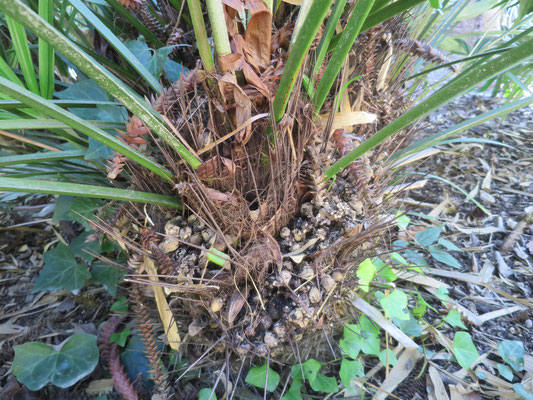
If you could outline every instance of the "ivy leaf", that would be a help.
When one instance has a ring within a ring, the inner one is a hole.
[[[513,387],[514,391],[521,396],[526,400],[533,400],[533,393],[531,393],[527,392],[523,385],[519,383],[517,383],[513,385]]]
[[[62,388],[70,387],[93,371],[98,361],[98,349],[95,335],[77,334],[68,339],[58,351],[42,342],[32,342],[14,347],[15,355],[11,370],[20,383],[24,384],[29,389],[35,391],[41,389],[49,382]]]
[[[302,385],[301,378],[300,379],[294,380],[286,394],[283,396],[281,400],[302,400],[301,393],[300,395]],[[299,368],[299,365],[296,366]]]
[[[401,320],[397,318],[392,318],[393,323],[404,333],[409,336],[416,337],[420,337],[422,332],[422,328],[420,325],[411,314],[409,320]]]
[[[128,311],[128,302],[126,297],[125,296],[121,296],[111,305],[110,310],[111,312],[115,312],[121,314],[122,314]]]
[[[376,267],[368,257],[360,264],[357,270],[356,274],[359,279],[359,283],[361,288],[364,292],[369,292],[369,285],[373,278],[376,272]]]
[[[401,320],[409,320],[409,314],[407,310],[407,297],[403,291],[396,289],[388,295],[379,300],[381,305],[384,310],[387,317],[391,318],[395,317]]]
[[[266,362],[260,367],[251,367],[245,379],[246,382],[256,387],[261,388],[265,388],[265,381],[267,385],[267,391],[273,392],[279,384],[280,378],[279,374],[270,368],[267,369],[267,365]],[[268,369],[268,378],[267,375],[267,371]]]
[[[211,388],[203,388],[205,389],[201,389],[199,393],[199,400],[217,400],[217,397],[213,389]]]
[[[435,243],[440,235],[442,230],[442,226],[436,226],[438,227],[433,227],[420,232],[416,234],[414,238],[417,243],[422,247],[426,248]]]
[[[392,270],[389,266],[385,265],[383,267],[379,267],[378,270],[378,276],[387,282],[393,282],[398,278],[397,276]]]
[[[154,384],[152,379],[153,375],[150,362],[147,357],[147,349],[143,340],[139,332],[135,332],[129,339],[125,348],[121,353],[120,358],[124,366],[128,376],[132,381],[136,380],[140,381],[149,388],[153,388]],[[161,352],[163,349],[163,344],[160,340],[156,340],[157,351]]]
[[[371,320],[365,315],[360,316],[359,324],[361,328],[361,331],[366,333],[371,334],[379,335],[380,331],[380,329],[378,325]]]
[[[446,317],[444,317],[444,321],[445,321],[449,324],[454,327],[459,327],[463,329],[467,329],[467,327],[463,324],[460,313],[455,310],[450,310]]]
[[[439,287],[436,293],[437,298],[441,300],[444,303],[446,303],[450,301],[449,294],[448,296],[449,291],[446,287],[442,286],[440,287]]]
[[[95,218],[93,212],[100,207],[101,203],[99,199],[67,196],[59,196],[57,200],[54,214],[52,220],[53,222],[66,221],[73,221],[78,222],[87,228],[92,229],[88,220],[92,220]]]
[[[315,380],[318,373],[322,365],[320,362],[314,359],[310,359],[308,360],[302,364],[302,368],[304,373],[305,378],[310,382]]]
[[[362,346],[362,337],[360,334],[360,329],[359,325],[353,324],[349,324],[344,327],[344,339],[339,340],[339,344],[341,348],[347,356],[353,359],[357,358],[361,350]]]
[[[365,334],[362,343],[361,351],[365,354],[378,356],[380,352],[380,340],[378,336],[373,334]]]
[[[362,377],[364,376],[364,372],[362,364],[358,361],[354,361],[344,358],[343,358],[341,362],[341,368],[340,366],[339,376],[343,385],[347,388],[347,390],[351,392],[355,392],[355,391],[351,384],[352,379],[357,376]]]
[[[435,246],[430,246],[428,249],[433,258],[440,262],[450,266],[454,268],[461,268],[461,264],[451,255],[447,252]]]
[[[42,291],[57,291],[65,289],[75,294],[79,293],[85,282],[91,276],[88,270],[87,266],[77,263],[72,253],[66,245],[61,243],[55,248],[44,253],[44,267],[41,271],[34,287],[33,292]]]
[[[314,380],[309,380],[309,383],[312,389],[318,392],[330,393],[334,393],[338,391],[338,386],[337,381],[335,377],[329,377],[322,374],[318,373]]]
[[[504,340],[498,344],[498,351],[503,360],[513,368],[517,372],[521,372],[524,368],[524,362],[525,350],[523,345],[521,342],[517,341]]]
[[[282,398],[281,400],[302,400],[301,394],[300,392],[302,384],[301,381],[295,381],[291,386],[287,392]]]
[[[513,373],[511,369],[506,365],[498,363],[497,366],[499,372],[501,376],[508,380],[508,381],[512,382],[513,378]]]
[[[173,82],[177,81],[180,77],[182,75],[188,72],[190,70],[189,69],[181,64],[169,59],[168,58],[163,66],[163,68],[165,73],[170,81]]]
[[[102,285],[109,294],[115,297],[117,287],[120,282],[125,274],[124,272],[118,268],[114,267],[110,267],[107,263],[96,263],[91,270],[91,282],[98,283]]]
[[[390,366],[395,366],[398,362],[398,361],[393,351],[389,349],[383,349],[380,353],[378,357],[381,362],[385,365],[387,364],[387,351],[388,353],[388,362]]]
[[[322,365],[320,362],[314,359],[310,359],[302,364],[302,368],[304,373],[305,378],[308,380],[310,385],[313,390],[318,391],[329,393],[337,392],[338,387],[336,379],[333,377],[328,377],[322,374],[318,373]],[[300,375],[301,380],[301,373],[296,370],[291,370],[292,374],[294,371],[293,377]],[[300,369],[298,365],[294,366],[299,370]]]
[[[101,248],[99,240],[94,240],[89,242],[85,242],[91,233],[86,231],[82,233],[75,239],[68,246],[73,255],[89,263],[93,261],[95,256],[91,254],[101,254]]]
[[[126,328],[120,332],[114,333],[111,335],[109,341],[112,343],[117,343],[119,346],[124,347],[127,339],[130,334],[131,334],[131,330],[128,328]]]
[[[460,331],[455,333],[453,345],[455,356],[460,366],[465,369],[469,369],[475,361],[479,358],[479,354],[473,342],[469,333]]]

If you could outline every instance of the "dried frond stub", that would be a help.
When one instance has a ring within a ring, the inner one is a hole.
[[[114,152],[114,157],[108,161],[108,165],[106,166],[107,176],[108,179],[112,180],[116,179],[118,175],[122,172],[126,162],[129,161],[127,157],[117,152]]]
[[[448,62],[447,58],[438,50],[434,48],[428,43],[424,41],[409,39],[411,38],[403,37],[399,42],[399,48],[407,53],[437,64],[443,64]],[[452,66],[451,68],[455,73],[459,72],[456,66]]]

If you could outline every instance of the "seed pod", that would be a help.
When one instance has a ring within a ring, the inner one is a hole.
[[[319,289],[314,286],[310,288],[309,295],[309,299],[312,304],[315,304],[320,302],[321,298],[321,293]]]
[[[215,313],[221,310],[224,305],[224,300],[221,298],[216,298],[212,300],[210,306],[211,311]]]
[[[283,270],[280,273],[280,280],[282,283],[283,284],[288,286],[291,280],[292,274],[289,272],[291,271]]]
[[[289,228],[287,227],[283,227],[280,232],[280,237],[284,239],[286,239],[290,236],[291,232]]]
[[[326,275],[323,275],[321,280],[322,286],[326,291],[327,292],[329,292],[334,288],[336,284],[334,279],[329,275],[325,274]]]
[[[332,273],[332,277],[335,282],[339,282],[343,280],[344,276],[340,271],[336,271]]]
[[[301,278],[305,280],[309,280],[313,279],[314,275],[314,271],[312,267],[310,265],[306,264],[307,265],[304,265],[299,274]]]
[[[252,345],[249,343],[243,343],[237,347],[237,353],[242,356],[246,356],[251,350],[252,349]]]
[[[255,349],[254,349],[257,356],[261,357],[265,357],[268,356],[269,350],[267,346],[263,343],[256,345]]]
[[[275,324],[273,328],[274,333],[280,338],[285,338],[287,334],[287,332],[286,327],[284,323],[279,322]]]
[[[264,338],[264,343],[270,348],[272,348],[277,347],[279,343],[278,339],[274,333],[270,332],[266,332]]]

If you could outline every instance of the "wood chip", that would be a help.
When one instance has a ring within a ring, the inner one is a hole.
[[[380,386],[380,391],[376,393],[372,399],[375,400],[383,400],[387,398],[388,394],[395,390],[409,375],[415,366],[417,361],[422,355],[417,349],[406,349],[399,358],[397,363],[391,370],[388,377]]]
[[[439,372],[434,366],[429,366],[429,376],[433,385],[433,393],[435,400],[450,400],[447,393],[443,382]]]
[[[418,345],[398,328],[392,323],[385,318],[379,311],[357,295],[355,295],[352,301],[352,305],[376,323],[401,344],[408,349],[417,349]]]

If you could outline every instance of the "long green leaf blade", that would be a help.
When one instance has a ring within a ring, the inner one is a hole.
[[[4,77],[15,83],[16,83],[20,86],[24,87],[24,84],[15,73],[13,70],[4,59],[5,58],[0,57],[0,76]],[[5,97],[0,93],[1,99]]]
[[[120,39],[116,37],[114,33],[103,24],[100,20],[84,3],[79,0],[68,0],[83,16],[86,20],[90,22],[94,27],[109,43],[122,56],[125,61],[129,63],[150,86],[159,94],[162,92],[162,86],[158,81],[128,48],[124,45]]]
[[[67,151],[57,151],[43,152],[11,156],[0,157],[0,167],[12,165],[34,163],[42,162],[59,161],[78,158],[83,158],[85,154],[85,150],[71,150]]]
[[[315,58],[315,63],[312,76],[314,81],[319,72],[323,61],[326,55],[332,38],[335,32],[335,29],[345,7],[347,0],[336,0],[330,17],[329,17],[321,39],[317,48]]]
[[[181,208],[181,202],[174,197],[153,193],[91,185],[78,184],[30,179],[10,178],[0,177],[0,191],[28,193],[39,193],[85,197],[134,202],[146,203],[175,208]]]
[[[333,0],[313,1],[306,18],[294,42],[291,46],[290,51],[273,103],[273,111],[275,120],[279,121],[283,116],[303,61],[322,23],[331,5]]]
[[[401,0],[393,3],[375,12],[368,16],[361,29],[361,32],[364,32],[369,29],[395,16],[400,14],[421,3],[426,0]]]
[[[323,104],[339,73],[354,42],[374,3],[374,0],[359,0],[356,5],[354,10],[337,44],[326,69],[318,85],[315,95],[314,103],[316,112],[320,111]]]
[[[39,37],[38,44],[39,80],[40,92],[42,97],[48,99],[52,99],[54,91],[54,50],[47,42],[40,38]],[[38,11],[40,16],[46,21],[51,24],[53,23],[53,0],[39,0]]]
[[[63,108],[92,108],[98,105],[122,105],[116,102],[110,101],[102,101],[70,100],[49,100],[50,103],[55,104]],[[2,100],[0,103],[0,109],[7,110],[15,109],[28,108],[28,106],[20,101],[12,100]]]
[[[96,82],[118,100],[129,110],[138,117],[157,135],[179,154],[192,168],[197,168],[201,163],[165,126],[160,115],[141,98],[116,77],[85,53],[74,43],[41,18],[20,0],[0,0],[0,10],[34,32],[54,47],[57,51],[61,53],[85,74]]]
[[[172,174],[163,167],[143,154],[135,150],[119,140],[77,116],[46,100],[13,83],[0,76],[0,89],[9,96],[15,99],[25,103],[46,115],[68,125],[70,127],[90,137],[120,153],[150,170],[167,180],[172,180]]]
[[[39,94],[39,87],[37,81],[26,33],[23,26],[21,25],[15,20],[7,15],[5,15],[6,20],[12,41],[18,61],[27,86],[32,92]]]
[[[417,152],[421,151],[459,133],[493,119],[507,114],[513,111],[527,106],[533,103],[533,95],[524,99],[514,102],[506,104],[496,109],[488,111],[480,115],[462,122],[434,135],[422,139],[402,150],[395,153],[390,157],[389,162],[392,162],[401,157],[405,157]]]
[[[326,171],[325,176],[326,179],[332,178],[337,173],[367,152],[379,145],[385,140],[424,116],[486,80],[511,68],[515,65],[531,57],[532,57],[533,39],[529,39],[495,59],[482,65],[474,70],[461,74],[448,84],[410,110],[382,129],[338,161]]]
[[[63,129],[72,127],[68,124],[55,119],[13,119],[9,120],[0,120],[0,129],[6,130],[25,129],[32,129],[36,130],[41,129]],[[104,121],[91,121],[85,120],[86,123],[104,129],[123,129],[124,125],[119,123]]]

